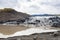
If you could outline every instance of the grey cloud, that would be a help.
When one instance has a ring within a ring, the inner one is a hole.
[[[42,2],[39,4],[43,5],[47,5],[56,6],[56,7],[60,6],[60,0],[52,0],[51,2],[47,1],[46,2]]]
[[[17,1],[18,0],[6,0],[8,1],[4,0],[0,0],[0,7],[12,7],[16,5]]]
[[[40,9],[40,7],[36,5],[31,5],[30,8],[38,10],[36,9]]]
[[[31,2],[31,0],[26,0],[29,2]]]

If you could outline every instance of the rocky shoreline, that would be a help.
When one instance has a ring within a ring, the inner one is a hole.
[[[6,38],[0,38],[0,40],[60,40],[60,33],[59,35],[60,31],[57,36],[56,34],[55,36],[54,32],[49,32],[45,33],[38,33],[32,34],[27,36],[27,35],[22,36],[18,36]]]

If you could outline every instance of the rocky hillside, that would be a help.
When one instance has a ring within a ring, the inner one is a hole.
[[[26,18],[30,16],[31,15],[25,14],[27,13],[17,12],[16,10],[9,8],[3,8],[5,9],[0,9],[0,21],[4,21],[11,20],[16,20],[21,19],[21,20]]]

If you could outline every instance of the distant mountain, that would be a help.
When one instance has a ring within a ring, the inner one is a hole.
[[[0,9],[0,21],[4,21],[11,20],[16,20],[21,19],[22,20],[30,16],[31,15],[25,14],[27,13],[17,12],[16,10],[9,8],[3,8],[5,9]]]
[[[54,16],[56,15],[48,14],[35,14],[33,15],[30,16]]]

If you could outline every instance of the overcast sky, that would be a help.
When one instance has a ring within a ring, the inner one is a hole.
[[[8,8],[6,7],[11,8],[13,8],[17,10],[18,11],[24,12],[30,14],[45,14],[43,13],[48,14],[60,14],[60,0],[0,0],[0,8],[6,8],[4,7]]]

